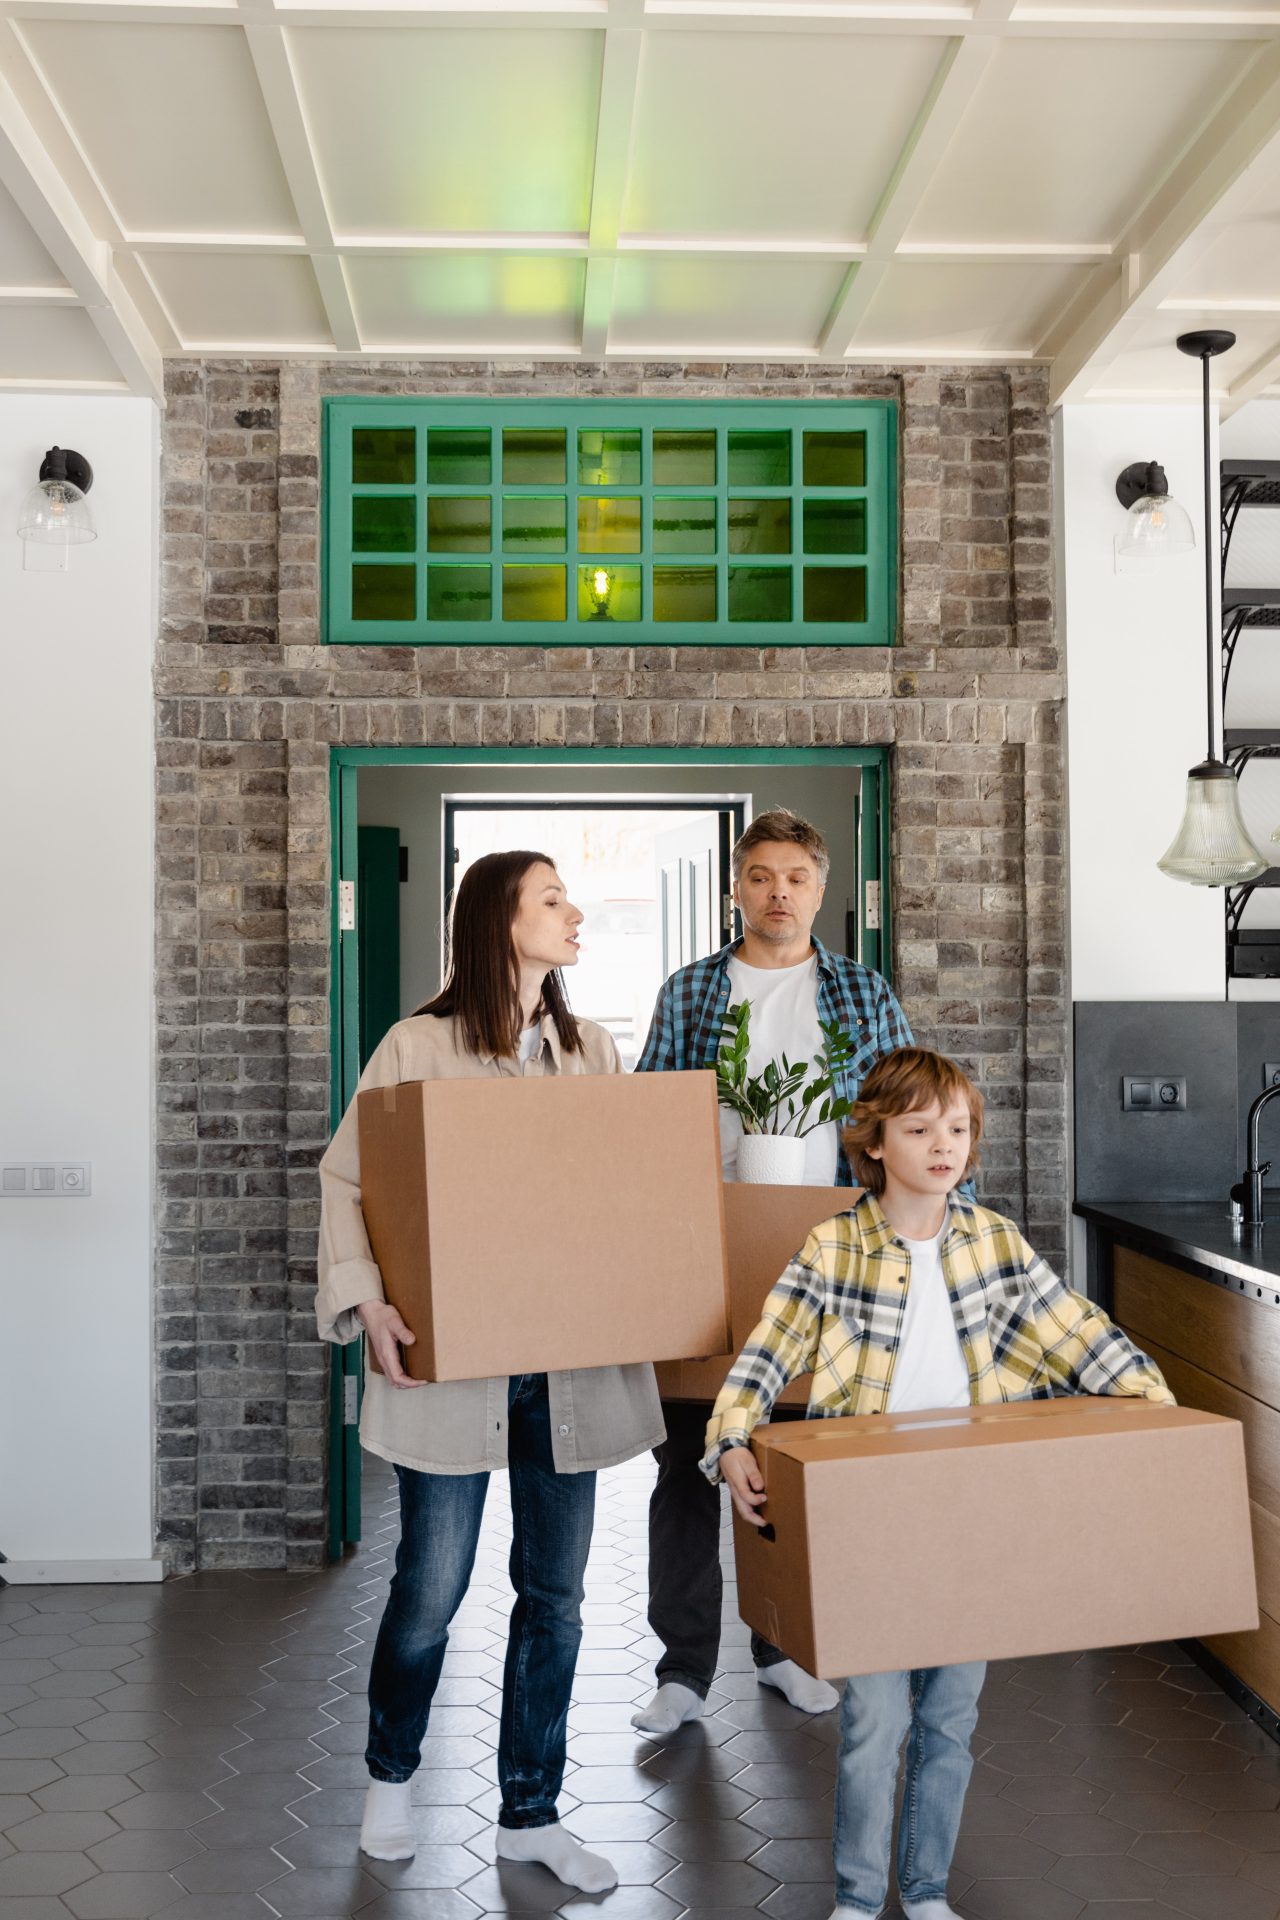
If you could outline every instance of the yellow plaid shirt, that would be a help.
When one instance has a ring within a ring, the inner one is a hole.
[[[866,1191],[852,1208],[814,1228],[767,1298],[762,1315],[715,1401],[702,1470],[717,1481],[720,1455],[730,1446],[745,1445],[791,1378],[812,1372],[808,1417],[882,1413],[887,1407],[906,1305],[911,1259],[873,1195]],[[953,1194],[940,1258],[975,1405],[1073,1392],[1138,1396],[1173,1405],[1173,1398],[1155,1364],[1096,1306],[1066,1286],[1008,1219]]]

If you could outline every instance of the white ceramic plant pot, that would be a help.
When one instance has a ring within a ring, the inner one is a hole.
[[[791,1135],[757,1134],[744,1134],[737,1144],[736,1177],[739,1182],[755,1184],[802,1185],[806,1153],[806,1141]]]

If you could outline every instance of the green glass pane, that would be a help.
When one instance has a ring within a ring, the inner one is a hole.
[[[563,484],[566,479],[566,434],[564,429],[542,428],[503,428],[503,479],[505,483],[515,485]]]
[[[641,436],[639,430],[614,430],[593,429],[578,431],[578,478],[580,483],[601,486],[635,485],[641,481]]]
[[[653,500],[653,551],[660,553],[714,553],[717,547],[716,526],[716,501],[712,498],[691,498],[675,496],[661,496]]]
[[[805,431],[803,437],[803,481],[806,486],[823,486],[860,487],[865,485],[865,432]]]
[[[355,564],[352,569],[352,616],[354,621],[413,621],[416,616],[416,568],[412,565],[390,565],[384,566]]]
[[[641,503],[639,497],[607,496],[578,496],[578,545],[580,551],[590,553],[638,553],[641,549]]]
[[[860,623],[866,620],[866,573],[862,567],[806,567],[804,571],[803,601],[805,622],[831,622]]]
[[[728,436],[728,481],[731,486],[788,486],[791,479],[791,435],[785,431],[731,431]]]
[[[789,553],[791,549],[791,504],[789,499],[748,499],[734,498],[728,502],[728,546],[730,553],[758,554],[767,553]]]
[[[433,551],[488,552],[491,542],[491,502],[488,496],[442,496],[429,497],[427,509],[428,550]]]
[[[529,621],[563,621],[566,617],[566,570],[564,566],[512,564],[503,566],[503,619],[508,622]]]
[[[427,573],[427,614],[430,621],[489,621],[492,616],[492,592],[489,566],[458,566],[441,564],[429,566]]]
[[[660,622],[686,622],[701,623],[714,621],[716,617],[716,571],[713,567],[703,568],[654,568],[652,575],[653,619]]]
[[[352,479],[356,485],[413,485],[416,477],[416,430],[411,427],[386,428],[357,428],[352,431]]]
[[[416,501],[413,495],[396,496],[356,496],[352,502],[352,546],[354,552],[413,552],[415,548]]]
[[[591,621],[595,623],[639,621],[641,614],[641,569],[637,566],[581,566],[578,570],[577,612],[579,621]]]
[[[789,621],[791,617],[791,569],[787,567],[758,568],[754,567],[730,567],[728,575],[728,617],[731,622],[756,622]]]
[[[866,553],[866,504],[863,500],[806,499],[803,508],[803,539],[805,552],[814,554],[837,553]]]
[[[552,496],[517,496],[503,498],[503,545],[506,550],[539,553],[563,553],[566,548],[566,501],[564,495]]]
[[[431,428],[428,433],[427,478],[430,484],[454,485],[489,484],[491,479],[491,437],[488,429],[459,429]]]
[[[654,429],[652,440],[652,481],[657,486],[703,486],[717,483],[715,430]]]

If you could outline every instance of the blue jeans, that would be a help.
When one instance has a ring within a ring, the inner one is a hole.
[[[498,1751],[498,1773],[502,1796],[499,1824],[512,1829],[553,1825],[565,1766],[568,1710],[582,1628],[583,1580],[592,1533],[596,1474],[558,1474],[553,1461],[546,1375],[513,1376],[509,1393],[509,1467],[513,1520],[510,1576],[516,1593],[506,1654]],[[475,1557],[490,1474],[441,1475],[398,1467],[402,1525],[395,1570],[374,1649],[369,1685],[370,1719],[366,1759],[372,1778],[402,1784],[415,1773],[446,1651],[449,1625],[466,1593]]]
[[[944,1898],[973,1761],[970,1749],[986,1663],[969,1664],[853,1677],[845,1682],[840,1713],[840,1738],[833,1841],[836,1903],[878,1917],[887,1899],[898,1758],[907,1736],[905,1787],[897,1844],[898,1891],[905,1902]]]

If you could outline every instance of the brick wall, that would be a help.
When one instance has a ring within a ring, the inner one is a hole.
[[[159,1539],[170,1565],[312,1567],[323,1559],[328,1358],[314,1338],[315,1165],[328,1133],[329,755],[330,745],[892,745],[896,986],[920,1037],[963,1058],[989,1102],[982,1197],[1026,1222],[1032,1242],[1061,1263],[1067,1223],[1061,677],[1051,605],[1051,485],[1045,379],[1039,369],[905,369],[886,379],[815,366],[456,364],[441,366],[172,362],[165,424],[162,623],[156,672],[159,1064],[157,1288]],[[893,396],[901,402],[904,631],[897,649],[321,647],[319,628],[319,422],[327,392]]]

